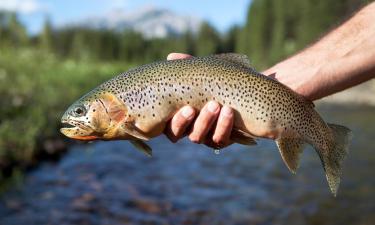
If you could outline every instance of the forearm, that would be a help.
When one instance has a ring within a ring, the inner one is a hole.
[[[274,74],[275,78],[309,99],[314,100],[327,96],[375,77],[375,3],[372,3],[361,10],[350,19],[324,37],[316,43],[299,53],[286,60],[281,62],[264,72],[267,75]]]

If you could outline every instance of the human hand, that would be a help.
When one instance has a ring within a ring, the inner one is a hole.
[[[165,131],[166,136],[173,142],[176,142],[187,134],[191,141],[198,144],[203,143],[209,147],[218,148],[223,148],[233,143],[230,138],[234,120],[234,114],[232,108],[225,106],[221,107],[220,104],[214,101],[209,101],[202,109],[199,113],[191,106],[184,106],[176,113],[168,124]],[[192,57],[191,55],[179,53],[172,53],[168,55],[167,60],[186,59]]]

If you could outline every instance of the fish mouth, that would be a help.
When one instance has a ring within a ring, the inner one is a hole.
[[[77,127],[71,124],[66,122],[62,122],[63,127],[61,127],[67,129],[72,128],[74,128]]]
[[[91,128],[79,121],[67,120],[62,120],[61,122],[63,126],[61,129],[71,129],[78,128],[84,130],[92,130]]]
[[[99,137],[95,135],[93,135],[93,131],[90,127],[86,126],[80,122],[76,121],[71,121],[63,120],[62,122],[64,127],[60,128],[60,132],[69,138],[82,141],[90,141],[99,139]]]
[[[61,122],[62,122],[63,126],[60,130],[61,133],[70,138],[80,140],[93,140],[97,139],[97,137],[92,135],[93,131],[94,130],[81,122],[80,121],[66,120],[63,119]]]

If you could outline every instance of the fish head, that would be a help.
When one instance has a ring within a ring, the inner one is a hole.
[[[61,121],[66,126],[59,130],[66,136],[73,139],[88,141],[102,139],[100,140],[122,139],[126,139],[126,134],[121,132],[121,125],[126,117],[126,113],[127,111],[125,106],[114,94],[103,91],[99,92],[92,91],[71,105],[63,115]]]

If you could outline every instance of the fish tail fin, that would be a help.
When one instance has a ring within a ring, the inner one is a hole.
[[[337,196],[337,191],[339,187],[342,167],[343,162],[348,152],[348,148],[352,135],[351,130],[343,126],[334,124],[327,124],[329,127],[333,135],[333,141],[330,143],[328,143],[328,148],[326,151],[322,151],[322,149],[316,149],[321,159],[326,175],[327,180],[331,191],[334,196]]]

